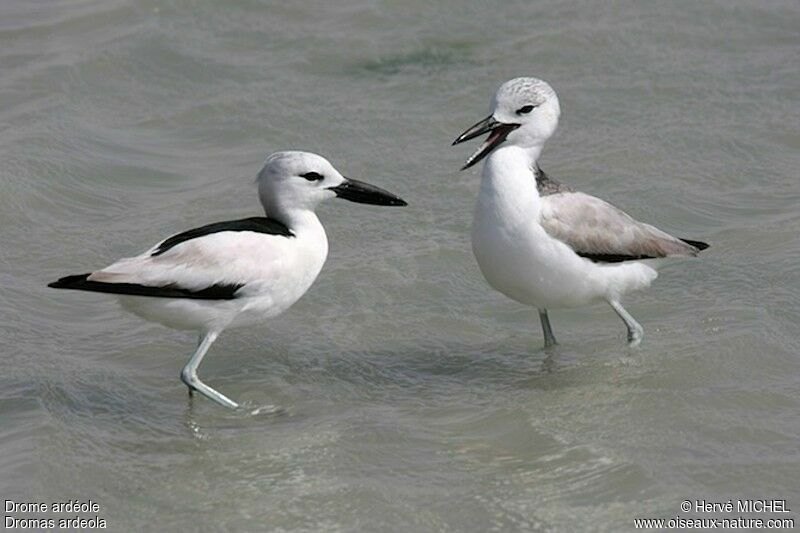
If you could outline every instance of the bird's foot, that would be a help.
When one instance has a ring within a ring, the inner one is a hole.
[[[628,335],[628,346],[634,348],[640,345],[643,338],[643,328],[640,327],[635,329],[629,330]]]
[[[227,408],[235,409],[239,407],[237,403],[227,397],[204,383],[195,375],[193,375],[189,372],[183,371],[181,374],[181,379],[188,388],[190,397],[193,397],[193,392],[196,391],[219,404]]]

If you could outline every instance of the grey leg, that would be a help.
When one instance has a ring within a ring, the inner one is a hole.
[[[630,346],[638,346],[643,338],[643,328],[622,306],[618,300],[608,300],[608,302],[617,314],[626,324],[628,331],[628,341]]]
[[[220,332],[211,331],[201,335],[198,348],[184,367],[181,372],[180,378],[187,386],[191,395],[194,390],[199,392],[208,398],[226,407],[233,408],[238,408],[237,404],[217,391],[203,383],[197,376],[197,370],[203,358],[215,340],[216,340]]]
[[[545,347],[550,347],[558,344],[554,336],[547,312],[547,310],[540,308],[539,311],[539,315],[541,323],[544,336]]]

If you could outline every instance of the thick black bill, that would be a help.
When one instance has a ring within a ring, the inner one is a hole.
[[[407,206],[406,202],[397,196],[387,191],[375,186],[359,181],[348,178],[338,186],[329,188],[339,197],[354,202],[376,205],[393,206]]]
[[[492,115],[490,115],[469,128],[455,139],[452,144],[453,146],[472,139],[490,131],[502,123],[495,120]]]
[[[464,170],[472,166],[481,160],[506,139],[507,135],[519,126],[519,124],[508,124],[499,122],[490,116],[469,128],[453,141],[453,145],[468,141],[488,132],[491,132],[487,139],[467,160],[465,164],[460,170]]]

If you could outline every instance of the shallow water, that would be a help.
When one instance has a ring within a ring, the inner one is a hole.
[[[800,506],[800,321],[799,106],[800,6],[795,2],[630,2],[524,3],[363,1],[296,3],[125,0],[39,2],[8,0],[0,4],[0,339],[0,498],[21,501],[95,500],[110,530],[234,530],[351,531],[628,530],[636,517],[675,517],[683,499],[786,498],[792,510]],[[449,148],[454,136],[488,113],[488,98],[500,82],[518,75],[542,76],[560,93],[563,112],[560,130],[545,149],[542,165],[551,175],[680,236],[712,242],[702,261],[681,261],[666,267],[650,291],[630,296],[625,305],[645,325],[645,340],[638,351],[625,348],[623,326],[607,306],[550,313],[560,346],[545,353],[536,313],[487,288],[471,255],[468,236],[479,170],[457,171],[474,146]],[[139,252],[168,234],[209,222],[260,214],[252,181],[266,153],[290,147],[326,154],[345,174],[386,187],[411,203],[403,210],[330,202],[320,210],[331,241],[331,255],[315,286],[293,309],[268,324],[224,333],[200,370],[207,382],[251,409],[232,414],[200,398],[190,403],[177,374],[194,346],[194,337],[126,316],[110,297],[48,290],[46,282]]]

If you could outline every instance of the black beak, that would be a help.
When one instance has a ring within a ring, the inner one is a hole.
[[[406,202],[397,196],[383,189],[357,180],[346,178],[344,182],[337,186],[328,188],[335,192],[336,196],[353,202],[376,205],[393,206],[407,206]]]
[[[452,146],[475,138],[490,131],[490,134],[486,141],[468,158],[465,164],[460,170],[464,170],[472,166],[481,160],[505,140],[510,132],[519,127],[519,124],[510,124],[502,123],[496,120],[490,114],[490,116],[472,126],[454,140]]]

